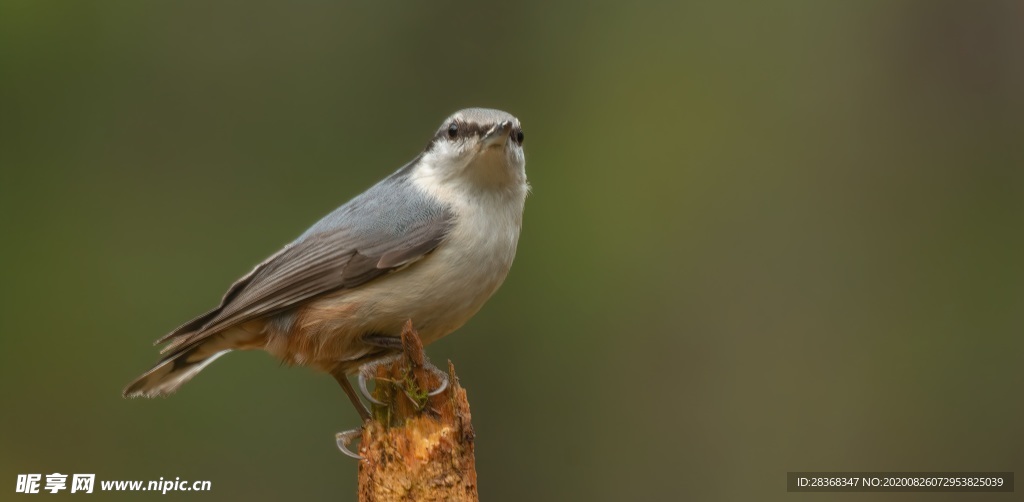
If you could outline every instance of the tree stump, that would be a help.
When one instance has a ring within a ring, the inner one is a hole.
[[[461,386],[450,361],[448,365],[449,386],[438,395],[429,396],[427,391],[439,388],[441,382],[437,375],[427,369],[421,341],[409,320],[402,331],[403,355],[395,360],[377,367],[377,383],[373,396],[387,405],[373,405],[372,417],[364,426],[359,452],[362,457],[358,467],[359,500],[364,502],[397,501],[478,501],[474,448],[474,435],[466,392]]]

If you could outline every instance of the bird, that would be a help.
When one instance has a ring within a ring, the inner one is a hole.
[[[370,416],[348,379],[366,365],[399,352],[402,326],[411,319],[425,346],[455,331],[476,314],[505,280],[515,256],[522,225],[525,201],[530,190],[525,171],[524,134],[518,118],[497,109],[470,108],[457,111],[443,121],[420,154],[402,167],[324,217],[231,285],[218,306],[182,325],[154,342],[167,344],[160,353],[164,355],[152,368],[123,388],[124,398],[165,396],[173,393],[221,356],[236,350],[264,350],[287,365],[308,367],[334,376],[364,421]]]

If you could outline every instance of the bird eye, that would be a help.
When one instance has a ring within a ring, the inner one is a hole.
[[[447,133],[449,138],[454,139],[457,137],[459,130],[457,123],[453,122],[448,126]]]
[[[515,140],[518,145],[522,145],[524,140],[524,134],[522,130],[521,129],[517,129],[514,133],[514,138]]]

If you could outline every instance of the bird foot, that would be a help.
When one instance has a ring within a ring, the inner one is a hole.
[[[365,458],[350,450],[349,446],[354,439],[362,435],[362,428],[340,432],[336,434],[336,440],[337,446],[342,453],[358,460],[362,460]]]
[[[367,381],[371,379],[376,380],[383,380],[395,383],[397,382],[390,380],[381,379],[377,377],[377,369],[383,365],[389,365],[393,363],[404,356],[400,354],[368,363],[360,367],[358,374],[358,383],[360,391],[367,400],[374,404],[381,406],[386,406],[387,404],[375,398],[368,388]],[[423,368],[434,374],[440,382],[440,385],[435,389],[426,393],[427,397],[431,397],[439,394],[446,390],[449,384],[448,374],[425,360]]]

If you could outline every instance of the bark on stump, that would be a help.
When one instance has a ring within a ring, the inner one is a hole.
[[[373,393],[375,398],[388,406],[373,405],[372,418],[364,426],[359,452],[364,459],[358,463],[359,501],[478,501],[474,451],[474,435],[466,392],[460,385],[450,361],[448,365],[449,387],[437,396],[427,396],[428,391],[440,387],[439,378],[425,367],[422,343],[409,321],[402,332],[403,357],[377,368],[377,384]]]

